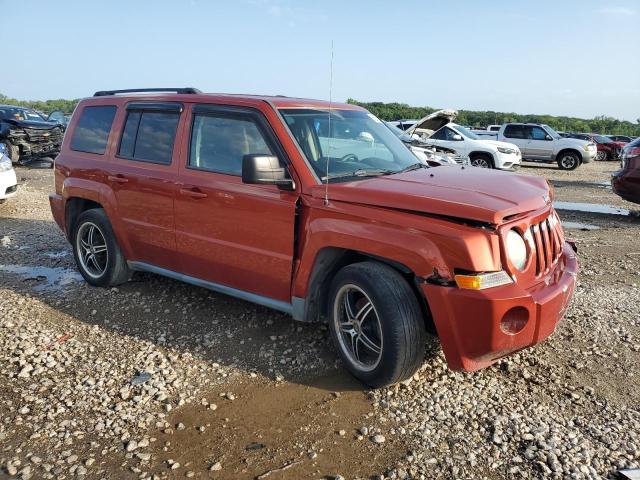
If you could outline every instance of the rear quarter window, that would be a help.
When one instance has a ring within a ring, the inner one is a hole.
[[[509,125],[505,127],[504,134],[505,137],[509,138],[524,139],[525,137],[524,126],[520,125]]]
[[[171,164],[173,149],[177,127],[180,117],[180,112],[130,111],[127,117],[122,136],[118,155],[127,159],[167,165]]]
[[[84,108],[72,136],[70,146],[71,150],[97,154],[104,154],[116,111],[116,106],[89,106]]]

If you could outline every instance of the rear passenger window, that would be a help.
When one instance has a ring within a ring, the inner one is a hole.
[[[509,138],[524,139],[525,137],[524,129],[522,125],[509,125],[505,127],[504,134],[505,137]]]
[[[129,159],[169,165],[171,162],[176,131],[180,116],[179,112],[170,112],[130,111],[127,116],[121,140],[119,151],[119,156]]]
[[[72,150],[98,154],[104,154],[106,149],[108,138],[115,115],[116,111],[116,106],[88,106],[83,109],[81,116],[72,135],[70,147]]]
[[[263,135],[255,121],[249,115],[220,116],[202,115],[195,114],[194,118],[191,137],[189,167],[234,175],[241,175],[243,156],[249,154],[259,154],[274,155],[273,151],[267,144]]]

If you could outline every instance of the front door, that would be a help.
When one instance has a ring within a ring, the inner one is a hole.
[[[218,284],[289,303],[293,262],[294,234],[297,194],[271,185],[244,184],[241,177],[243,156],[249,154],[273,154],[285,162],[284,152],[261,113],[251,108],[204,105],[191,105],[188,111],[191,119],[186,161],[180,166],[175,204],[176,238],[182,273]]]
[[[176,103],[161,103],[141,102],[128,104],[121,137],[117,152],[108,166],[107,180],[115,194],[119,216],[122,222],[132,253],[130,260],[138,261],[173,270],[178,267],[175,251],[174,210],[175,180],[178,164],[173,154],[177,129],[183,105]]]
[[[531,158],[541,159],[543,160],[551,158],[553,153],[553,140],[542,127],[529,125],[524,128],[528,139],[527,147],[526,147],[528,154]]]

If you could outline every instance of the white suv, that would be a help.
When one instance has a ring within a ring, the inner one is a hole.
[[[518,146],[510,143],[481,138],[466,128],[452,122],[457,117],[457,110],[440,110],[423,118],[407,130],[408,134],[415,135],[428,144],[454,149],[462,157],[469,157],[471,165],[479,167],[509,170],[519,167],[521,162],[521,154]]]
[[[15,194],[17,190],[17,178],[10,159],[5,153],[4,148],[4,144],[0,144],[0,203],[4,203],[7,199]]]

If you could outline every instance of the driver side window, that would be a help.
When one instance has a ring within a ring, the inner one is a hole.
[[[527,129],[528,137],[529,139],[538,140],[546,140],[547,134],[545,130],[540,127],[534,126],[532,127],[528,127]]]

